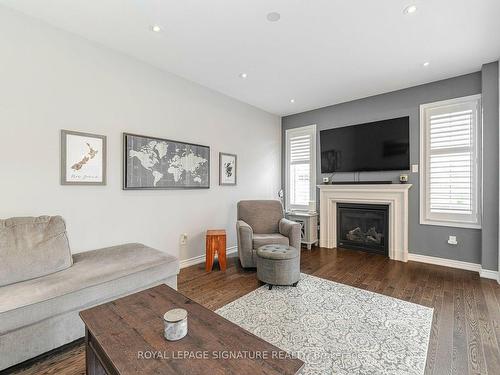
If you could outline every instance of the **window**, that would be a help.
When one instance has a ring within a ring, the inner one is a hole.
[[[316,191],[316,125],[311,125],[293,129],[286,130],[286,210],[307,210],[309,206],[309,201],[315,201]]]
[[[420,219],[421,224],[439,225],[472,228],[480,228],[481,186],[480,164],[481,116],[481,95],[477,95],[440,102],[422,105],[420,109],[420,156],[421,160]]]

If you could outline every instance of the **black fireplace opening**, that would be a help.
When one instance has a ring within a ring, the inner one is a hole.
[[[344,203],[337,203],[337,242],[339,247],[349,248],[371,252],[388,256],[388,213],[389,205],[364,204]]]

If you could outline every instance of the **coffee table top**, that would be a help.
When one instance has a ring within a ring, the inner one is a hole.
[[[278,375],[297,374],[305,364],[300,360],[291,357],[284,352],[240,327],[165,285],[161,285],[81,312],[80,315],[89,332],[101,348],[118,374],[258,374]],[[163,336],[164,325],[163,314],[170,309],[182,307],[188,311],[188,335],[179,341],[169,342]]]

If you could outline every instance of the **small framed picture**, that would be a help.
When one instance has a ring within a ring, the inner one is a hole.
[[[61,130],[61,185],[106,185],[106,136],[65,130]]]
[[[237,156],[233,154],[219,153],[219,185],[236,185],[237,181]]]

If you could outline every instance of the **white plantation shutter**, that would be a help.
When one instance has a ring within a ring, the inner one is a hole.
[[[457,226],[476,227],[480,225],[479,214],[480,201],[479,196],[479,156],[478,149],[480,132],[479,131],[480,96],[474,96],[442,102],[423,105],[421,109],[421,154],[423,170],[421,176],[422,181],[421,222],[431,224]]]
[[[308,205],[310,192],[310,174],[311,144],[311,140],[312,138],[310,134],[306,134],[293,137],[293,135],[290,139],[290,202],[295,205]]]
[[[310,201],[315,201],[315,160],[316,154],[315,150],[316,142],[316,125],[286,130],[286,209],[307,209]]]

